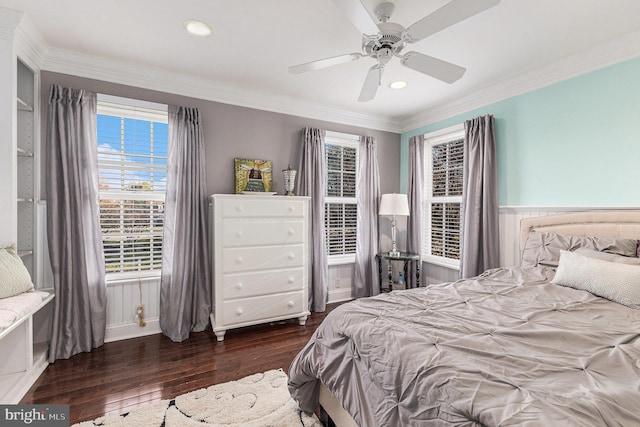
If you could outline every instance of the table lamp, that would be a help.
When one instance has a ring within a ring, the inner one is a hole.
[[[399,257],[401,253],[397,250],[396,241],[396,216],[410,216],[407,195],[405,194],[400,194],[392,193],[390,194],[383,194],[381,200],[379,211],[380,216],[392,216],[391,226],[392,224],[392,249],[389,253],[389,256],[394,257]]]

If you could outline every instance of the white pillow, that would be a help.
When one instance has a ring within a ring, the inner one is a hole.
[[[589,257],[573,252],[561,251],[559,265],[552,283],[573,288],[587,291],[593,294],[633,308],[640,309],[640,266],[617,263]]]
[[[599,259],[612,262],[633,265],[640,265],[640,258],[618,255],[612,253],[604,252],[586,248],[580,248],[574,251],[574,252],[587,257]]]
[[[18,254],[14,245],[4,248],[0,248],[0,298],[10,297],[16,295],[32,290],[34,287],[29,273]]]

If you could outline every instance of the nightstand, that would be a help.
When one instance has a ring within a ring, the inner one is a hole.
[[[419,287],[420,279],[420,268],[421,262],[419,254],[406,252],[400,252],[400,256],[390,256],[388,252],[381,252],[376,255],[378,266],[381,292],[388,292],[392,290],[393,280],[392,263],[400,261],[404,263],[404,287],[407,289],[406,279],[408,275],[408,262],[414,262],[416,266],[416,283]],[[382,286],[383,282],[383,270],[382,261],[387,260],[388,282],[388,289],[384,290]]]

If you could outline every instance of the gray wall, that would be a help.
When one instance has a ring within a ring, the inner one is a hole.
[[[44,144],[49,90],[51,83],[78,89],[84,89],[103,94],[133,98],[153,102],[198,108],[203,118],[204,128],[207,175],[207,189],[209,194],[234,192],[234,180],[233,159],[237,157],[266,159],[273,161],[273,190],[281,194],[284,192],[281,170],[286,169],[290,161],[292,168],[297,168],[302,131],[305,126],[315,127],[333,131],[372,136],[377,140],[382,193],[397,192],[400,187],[400,134],[371,130],[363,128],[237,106],[95,80],[43,71],[41,77],[43,154],[42,159],[43,168],[46,161]],[[42,199],[46,198],[44,181],[42,187]]]

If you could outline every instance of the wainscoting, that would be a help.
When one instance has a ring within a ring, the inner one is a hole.
[[[108,287],[107,342],[160,332],[159,325],[159,279],[141,281],[142,291],[142,301],[138,282],[110,283]],[[519,265],[519,242],[520,220],[527,217],[551,215],[589,210],[640,209],[631,207],[529,207],[505,206],[500,208],[499,216],[500,238],[500,266],[507,267]],[[353,264],[329,265],[329,303],[351,300],[354,277]],[[423,285],[454,281],[458,279],[458,271],[432,264],[424,263],[421,272]],[[140,302],[144,306],[146,326],[141,328],[134,320],[136,307]],[[387,236],[383,234],[381,243],[387,245]],[[405,234],[399,236],[399,242],[404,242]]]
[[[500,267],[510,267],[520,265],[520,259],[519,237],[520,229],[520,220],[524,218],[531,217],[564,214],[562,213],[578,212],[596,210],[627,210],[640,209],[640,207],[545,207],[501,206],[499,213],[500,253]],[[454,281],[458,279],[458,271],[435,265],[423,263],[423,285]]]
[[[352,299],[352,293],[354,285],[354,264],[341,264],[339,265],[331,265],[328,267],[329,289],[328,302],[331,303],[349,300]]]
[[[505,206],[500,208],[499,222],[500,236],[500,267],[510,267],[520,265],[520,250],[519,246],[520,230],[520,223],[521,219],[530,217],[554,215],[572,212],[576,212],[595,209],[589,208],[567,208],[555,207],[551,208],[519,207],[509,207]]]
[[[107,321],[106,342],[160,333],[159,320],[159,298],[160,282],[159,278],[132,281],[110,282],[107,286]],[[501,255],[499,264],[504,267],[519,265],[519,235],[520,219],[528,217],[550,215],[591,210],[621,210],[640,209],[640,207],[529,207],[505,206],[500,208],[499,218]],[[354,277],[353,263],[329,266],[329,303],[351,300]],[[435,265],[423,263],[422,274],[422,285],[454,281],[458,279],[458,271]],[[39,288],[52,288],[52,276],[46,255],[46,238],[38,239],[39,253],[44,255],[38,265]],[[140,326],[136,316],[137,305],[143,305],[145,326]],[[38,236],[46,236],[46,221],[40,220],[38,224]],[[44,218],[44,206],[40,205],[39,218]],[[384,234],[381,243],[387,244],[388,239]],[[404,234],[398,237],[398,242],[404,242]]]
[[[111,282],[107,284],[107,312],[105,341],[108,342],[154,334],[161,332],[159,322],[159,308],[160,278],[150,278],[132,281]],[[137,308],[140,304],[143,308],[144,327],[137,317]]]

